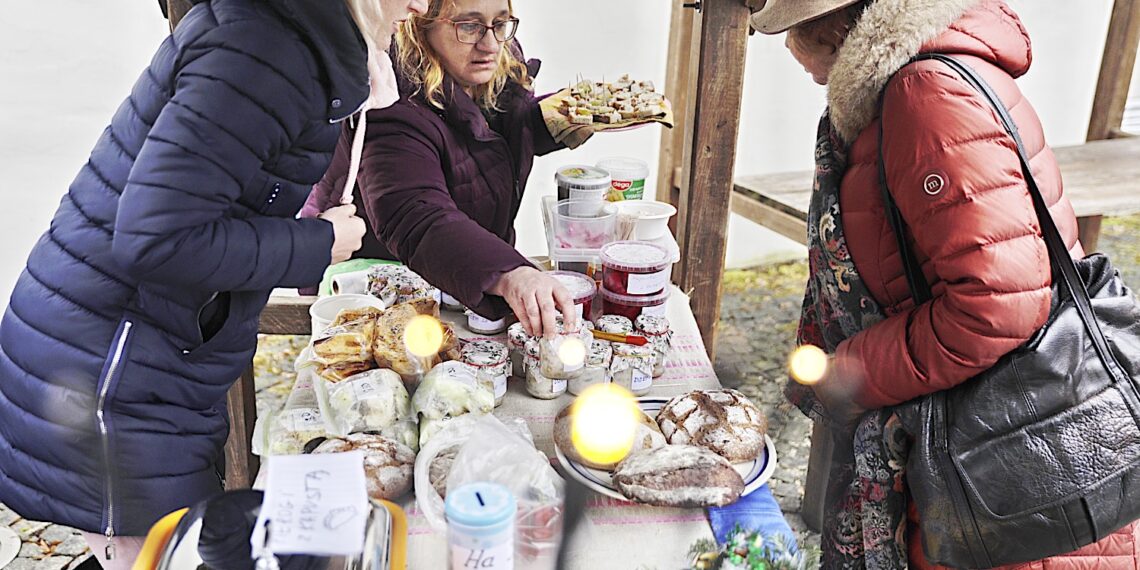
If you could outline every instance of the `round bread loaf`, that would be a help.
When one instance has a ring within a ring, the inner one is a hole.
[[[630,456],[619,463],[611,479],[622,494],[634,501],[651,505],[673,507],[693,507],[722,506],[735,502],[744,490],[744,484],[740,475],[726,459],[702,447],[683,445],[668,445]]]
[[[457,444],[440,451],[430,463],[429,468],[429,482],[441,498],[446,498],[447,484],[447,478],[456,457],[460,449],[460,445]]]
[[[564,408],[556,417],[554,428],[554,440],[559,449],[569,458],[578,463],[594,469],[612,471],[617,463],[602,464],[590,461],[580,455],[571,440],[571,405]],[[656,422],[642,411],[630,455],[666,445],[666,440]]]
[[[371,498],[392,500],[401,497],[411,489],[413,482],[413,471],[416,455],[410,448],[391,439],[382,436],[367,434],[351,434],[343,438],[331,438],[320,444],[312,453],[338,453],[358,450],[364,453],[364,467],[368,494]]]
[[[730,389],[693,391],[674,397],[662,409],[656,419],[669,444],[695,445],[707,448],[734,463],[754,460],[764,446],[767,420],[762,412],[740,392]]]

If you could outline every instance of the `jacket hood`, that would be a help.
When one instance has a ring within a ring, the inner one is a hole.
[[[1031,63],[1031,46],[1028,34],[1016,14],[1001,0],[878,0],[869,5],[847,36],[828,78],[828,103],[831,120],[841,138],[849,144],[875,118],[879,95],[891,77],[914,56],[924,53],[974,56],[990,62],[1016,78],[1026,73]]]
[[[267,3],[298,31],[314,51],[322,67],[323,78],[327,83],[329,97],[327,111],[330,122],[337,122],[348,117],[357,111],[369,96],[370,87],[367,63],[367,46],[343,0],[268,0]]]

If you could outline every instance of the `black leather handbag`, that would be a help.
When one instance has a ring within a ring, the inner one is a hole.
[[[912,59],[942,61],[978,90],[995,109],[1018,148],[1022,168],[1049,252],[1053,278],[1053,299],[1048,321],[1025,345],[1000,359],[992,368],[954,388],[916,399],[897,408],[900,418],[913,440],[905,478],[920,515],[924,550],[930,562],[958,568],[983,568],[1038,559],[1077,550],[1140,518],[1140,393],[1135,380],[1140,369],[1140,305],[1104,255],[1092,255],[1075,262],[1070,256],[1033,177],[1018,131],[1006,108],[976,71],[952,57],[929,53]],[[915,304],[931,299],[930,288],[906,242],[904,222],[888,190],[881,147],[879,163],[881,186]]]

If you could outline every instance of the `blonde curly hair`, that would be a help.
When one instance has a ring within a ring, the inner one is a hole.
[[[444,109],[443,85],[445,72],[439,59],[427,41],[428,30],[442,18],[445,10],[455,7],[455,0],[430,0],[428,10],[422,15],[413,15],[404,22],[396,35],[397,55],[397,64],[402,73],[415,88],[417,94],[422,94],[431,105],[439,109]],[[531,89],[531,81],[526,66],[516,55],[510,45],[504,45],[499,52],[497,69],[489,83],[475,86],[471,94],[476,104],[484,110],[500,110],[497,105],[500,94],[511,81],[527,89]],[[513,1],[508,0],[508,9],[513,16]]]

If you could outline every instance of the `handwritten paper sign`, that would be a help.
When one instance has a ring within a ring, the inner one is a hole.
[[[261,510],[251,542],[253,555],[257,558],[269,552],[277,554],[352,555],[362,551],[366,524],[371,509],[367,496],[362,453],[357,451],[346,453],[269,457],[267,484]]]

